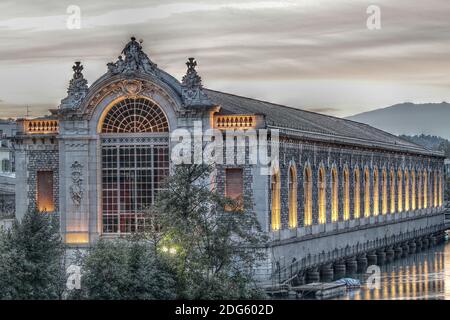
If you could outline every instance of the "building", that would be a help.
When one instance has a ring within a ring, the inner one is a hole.
[[[174,164],[170,156],[174,145],[171,134],[182,127],[192,133],[197,122],[205,129],[217,129],[225,135],[232,130],[267,129],[278,132],[279,163],[265,174],[261,164],[221,164],[216,166],[215,179],[219,189],[231,196],[248,195],[263,229],[271,235],[268,260],[260,270],[261,277],[270,277],[293,268],[317,272],[316,268],[344,259],[350,260],[366,254],[390,249],[409,241],[421,241],[443,231],[443,180],[444,156],[364,124],[203,88],[194,58],[187,61],[187,72],[181,82],[162,70],[143,52],[141,43],[132,38],[126,45],[116,62],[108,64],[108,71],[90,86],[82,74],[83,66],[75,62],[67,96],[49,117],[19,120],[15,142],[16,156],[16,216],[20,219],[28,209],[38,209],[60,215],[62,237],[69,246],[86,246],[102,237],[109,237],[138,231],[143,222],[140,212],[154,201],[155,194],[163,187],[161,182],[169,173]]]

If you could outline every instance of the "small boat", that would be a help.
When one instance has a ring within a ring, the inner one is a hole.
[[[351,278],[341,278],[343,279],[336,280],[335,283],[339,284],[343,284],[348,288],[350,289],[359,288],[361,287],[361,283],[360,280]]]

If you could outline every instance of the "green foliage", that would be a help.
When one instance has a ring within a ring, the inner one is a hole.
[[[172,255],[172,259],[176,268],[179,282],[178,293],[181,298],[196,299],[230,299],[259,297],[261,293],[253,280],[252,273],[260,260],[264,258],[264,246],[266,239],[261,230],[254,213],[248,210],[248,201],[244,198],[244,208],[234,201],[226,198],[211,187],[210,178],[211,169],[204,165],[184,165],[176,167],[174,175],[170,177],[167,183],[167,190],[160,193],[153,212],[157,213],[162,235],[158,247],[175,248],[177,253]]]
[[[81,284],[81,292],[75,289],[71,293],[70,298],[119,300],[138,299],[174,299],[176,282],[170,268],[165,261],[157,259],[148,244],[138,239],[120,240],[100,240],[85,254],[79,255],[77,259],[82,271]]]
[[[430,150],[438,151],[442,151],[445,153],[446,157],[450,157],[450,141],[444,138],[438,136],[426,135],[422,134],[420,135],[415,135],[413,136],[405,135],[398,136],[413,143],[420,145],[429,149]]]
[[[64,252],[59,233],[58,219],[50,214],[31,211],[24,216],[21,222],[15,222],[10,230],[0,232],[0,299],[57,299],[62,297],[64,278]]]

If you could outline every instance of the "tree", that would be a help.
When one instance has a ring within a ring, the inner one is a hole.
[[[158,215],[162,235],[159,247],[162,252],[171,255],[177,271],[179,284],[178,293],[181,298],[198,299],[227,299],[259,297],[261,293],[253,277],[253,273],[260,260],[264,258],[266,238],[262,231],[254,213],[249,208],[249,201],[245,197],[243,206],[237,201],[229,199],[216,190],[210,183],[211,168],[205,165],[181,165],[176,167],[174,175],[167,180],[167,188],[159,194],[158,199],[153,209]]]
[[[148,245],[139,237],[114,240],[99,240],[86,254],[79,254],[77,259],[82,271],[81,278],[81,291],[75,290],[71,292],[70,298],[117,300],[138,299],[176,299],[175,290],[176,282],[175,277],[169,266],[162,261],[157,259]]]
[[[64,288],[64,249],[60,238],[58,218],[51,214],[34,211],[29,211],[20,222],[15,221],[10,231],[0,231],[0,299],[61,299]]]

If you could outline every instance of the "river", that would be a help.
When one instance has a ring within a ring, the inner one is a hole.
[[[364,284],[360,289],[348,291],[345,295],[336,299],[345,300],[384,300],[427,299],[450,300],[450,242],[445,243],[411,255],[380,267],[379,278],[375,275],[370,277],[370,281],[367,281],[369,274],[359,274],[355,276]],[[375,288],[370,288],[370,284],[377,285]]]

